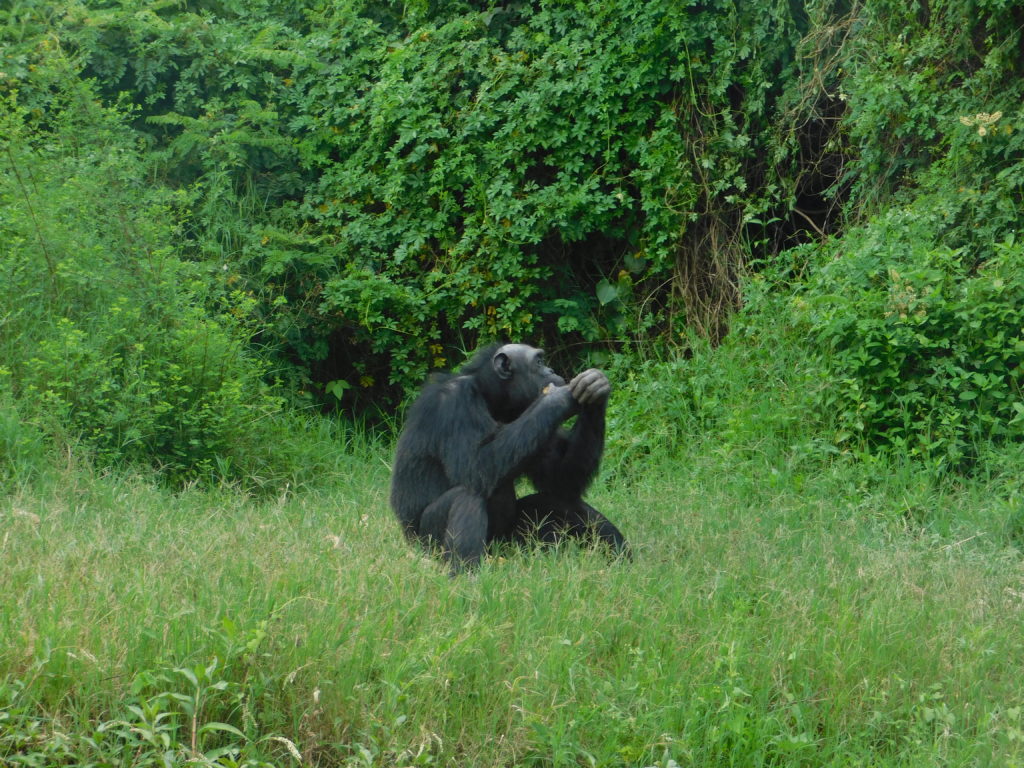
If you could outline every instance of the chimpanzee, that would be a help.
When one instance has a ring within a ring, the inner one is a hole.
[[[628,553],[628,546],[619,530],[581,497],[596,472],[603,450],[606,408],[611,386],[605,374],[594,368],[577,375],[568,385],[546,365],[543,350],[522,344],[494,344],[480,350],[458,373],[438,376],[429,381],[411,408],[395,452],[390,501],[407,537],[442,553],[454,572],[477,564],[489,542],[524,542],[533,537],[550,544],[567,535],[588,538],[608,544],[615,553]],[[529,477],[538,492],[517,500],[514,481],[524,475]],[[560,425],[576,413],[579,417],[570,431]]]

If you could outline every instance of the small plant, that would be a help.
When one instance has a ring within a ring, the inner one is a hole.
[[[37,426],[28,422],[22,417],[20,408],[10,391],[9,386],[10,371],[0,366],[0,489],[26,486],[42,474],[48,463],[49,456],[44,436]]]

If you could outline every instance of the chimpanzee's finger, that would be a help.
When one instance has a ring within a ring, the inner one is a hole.
[[[609,396],[611,387],[606,375],[599,370],[591,368],[585,371],[575,377],[569,384],[570,391],[580,404],[588,404],[600,402]]]

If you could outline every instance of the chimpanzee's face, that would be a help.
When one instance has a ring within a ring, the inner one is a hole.
[[[522,344],[507,344],[498,349],[492,360],[494,371],[503,384],[506,401],[502,410],[503,415],[512,419],[516,418],[535,400],[542,395],[548,386],[563,386],[566,382],[546,364],[543,350]]]

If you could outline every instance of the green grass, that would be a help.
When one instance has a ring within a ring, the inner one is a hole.
[[[597,486],[591,496],[635,543],[635,562],[611,562],[599,553],[573,549],[492,556],[477,574],[454,579],[403,543],[387,507],[388,449],[358,444],[321,486],[262,500],[229,488],[173,494],[138,477],[95,477],[79,469],[2,501],[0,518],[0,764],[56,765],[275,764],[343,765],[564,766],[685,766],[1024,765],[1024,564],[1020,549],[1020,497],[1010,476],[943,488],[912,468],[850,462],[802,467],[716,455],[711,446],[695,446],[682,457],[652,460],[644,477],[625,487]]]

